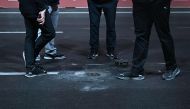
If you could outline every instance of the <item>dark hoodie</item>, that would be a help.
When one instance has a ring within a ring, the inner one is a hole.
[[[50,5],[58,5],[60,3],[59,0],[47,0],[49,6]]]
[[[18,0],[19,2],[19,8],[21,12],[21,13],[24,17],[31,18],[37,18],[38,17],[38,13],[43,10],[46,9],[47,9],[47,4],[46,0]]]

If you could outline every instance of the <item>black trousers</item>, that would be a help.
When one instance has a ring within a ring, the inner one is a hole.
[[[24,48],[26,63],[26,67],[29,67],[35,64],[35,59],[43,47],[51,40],[55,37],[55,31],[53,25],[51,21],[51,18],[48,12],[46,11],[45,19],[45,23],[43,25],[39,25],[36,18],[29,18],[25,16],[24,18],[26,31],[25,44],[25,48]],[[38,31],[39,27],[42,31],[42,35],[36,40],[36,39],[38,35]]]
[[[136,2],[139,0],[133,0],[133,14],[135,29],[136,38],[134,51],[133,56],[133,61],[132,72],[137,73],[143,72],[144,71],[143,67],[145,63],[147,57],[149,44],[149,38],[151,33],[151,29],[154,22],[155,26],[155,27],[159,37],[164,55],[164,57],[166,64],[166,68],[169,69],[173,68],[177,66],[176,63],[174,45],[173,39],[170,32],[169,22],[170,8],[170,6],[171,0],[151,0],[144,2]]]
[[[90,43],[91,50],[98,50],[99,46],[99,30],[100,20],[102,12],[103,11],[105,16],[106,22],[106,29],[107,27],[106,36],[106,44],[108,52],[115,49],[116,43],[116,36],[115,25],[116,15],[116,11],[118,0],[112,0],[108,2],[104,3],[99,3],[95,2],[92,0],[88,0],[88,5],[90,21],[90,38],[89,45]]]

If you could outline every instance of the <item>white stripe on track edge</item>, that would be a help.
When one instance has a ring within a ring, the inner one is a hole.
[[[0,31],[0,34],[25,34],[27,32],[21,31]],[[57,34],[63,34],[65,32],[61,31],[56,31]]]
[[[0,72],[0,76],[21,76],[27,74],[24,72]],[[59,74],[59,72],[47,72],[47,75],[55,75]]]

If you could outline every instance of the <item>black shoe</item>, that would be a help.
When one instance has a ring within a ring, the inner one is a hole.
[[[118,58],[115,52],[108,52],[106,55],[109,59],[113,60],[114,59],[118,59]]]
[[[118,75],[117,78],[123,80],[130,80],[128,79],[137,80],[144,80],[146,78],[144,76],[140,74],[128,73],[122,73]]]
[[[45,52],[44,59],[65,59],[66,57],[62,54],[56,54],[58,53],[54,54],[50,54],[46,53]]]
[[[43,67],[43,66],[38,63],[34,66],[36,67],[35,73],[36,71],[37,75],[42,75],[47,74],[47,72]]]
[[[166,71],[162,76],[163,79],[166,80],[171,80],[176,79],[174,78],[180,74],[180,70],[177,66],[175,69],[171,69]]]
[[[98,56],[98,52],[94,50],[91,50],[89,55],[88,58],[89,59],[96,59]]]
[[[39,65],[35,65],[35,66],[28,67],[27,70],[26,75],[25,76],[30,78],[31,77],[39,76],[42,75],[47,74],[47,72],[43,67]]]
[[[26,68],[26,72],[25,76],[29,78],[31,78],[37,76],[37,74],[34,74],[33,70],[35,69],[35,66],[30,66],[32,67],[28,67]]]

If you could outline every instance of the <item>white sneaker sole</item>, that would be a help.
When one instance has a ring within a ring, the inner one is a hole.
[[[30,78],[36,77],[38,75],[32,75],[26,74],[25,77]]]
[[[66,59],[66,57],[58,57],[54,58],[48,57],[44,57],[44,59],[50,60],[54,59],[57,60]]]

